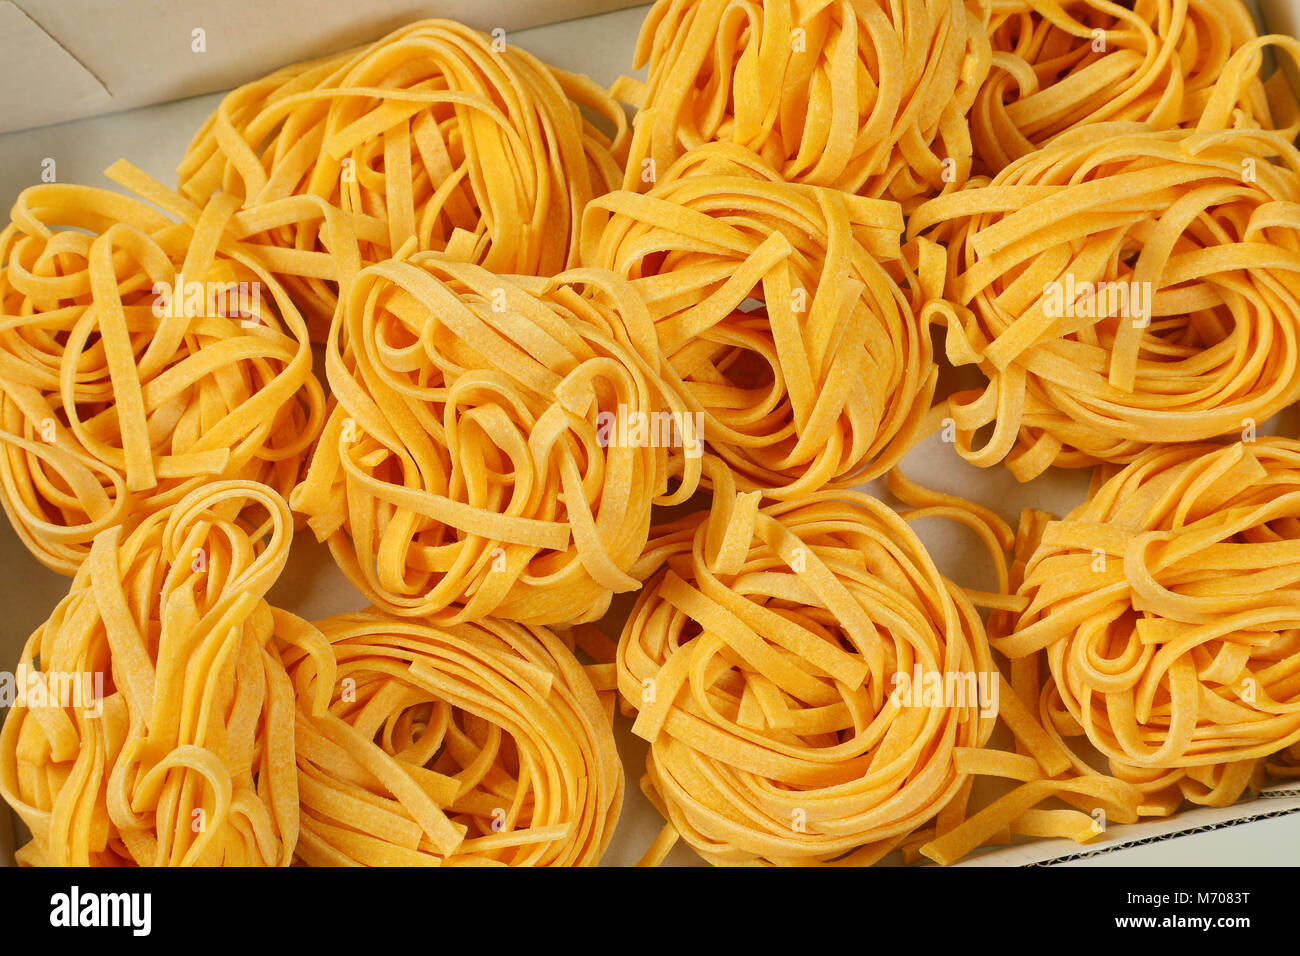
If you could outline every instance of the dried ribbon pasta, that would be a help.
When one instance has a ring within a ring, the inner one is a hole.
[[[421,249],[444,250],[497,272],[550,275],[576,264],[578,219],[587,201],[619,184],[629,136],[624,111],[588,78],[550,67],[524,51],[448,20],[423,20],[404,27],[374,43],[330,57],[292,65],[230,92],[194,138],[178,171],[182,193],[200,203],[223,191],[243,200],[240,237],[270,247],[267,258],[313,324],[313,339],[323,340],[339,294],[361,265],[387,259],[413,236]],[[608,135],[582,116],[581,106],[608,125]]]
[[[442,628],[371,611],[334,617],[318,623],[333,652],[322,655],[306,647],[285,656],[298,698],[298,776],[303,818],[297,856],[310,865],[454,865],[577,866],[597,864],[613,833],[622,802],[623,774],[609,720],[583,667],[558,638],[546,630],[492,619]]]
[[[117,525],[98,534],[65,599],[26,643],[17,671],[42,689],[11,709],[0,737],[0,793],[30,829],[33,839],[16,854],[27,865],[289,865],[297,841],[299,815],[294,736],[295,696],[273,636],[327,652],[323,639],[308,623],[269,606],[263,597],[285,566],[292,530],[291,514],[285,501],[263,485],[243,480],[215,482],[190,493],[173,507],[150,515],[128,535]],[[250,510],[265,514],[256,526],[248,523]],[[59,687],[91,690],[59,692]]]
[[[885,856],[935,816],[945,831],[964,816],[970,781],[954,764],[954,749],[984,747],[995,720],[979,694],[978,675],[996,675],[979,615],[960,589],[943,578],[910,527],[888,507],[864,494],[816,492],[796,503],[761,504],[758,493],[732,495],[722,475],[711,512],[684,519],[655,543],[667,566],[645,587],[623,630],[617,657],[619,694],[637,713],[632,732],[650,742],[643,788],[669,823],[643,862],[657,863],[679,837],[713,864],[767,863],[868,865]],[[952,707],[897,695],[898,676],[919,673],[968,684],[975,691]]]
[[[1254,19],[1240,0],[1140,0],[1128,5],[1102,0],[997,0],[989,26],[993,66],[969,114],[977,173],[992,175],[1068,130],[1098,123],[1122,121],[1143,122],[1157,130],[1200,125],[1219,81],[1238,84],[1224,114],[1209,118],[1224,127],[1289,128],[1290,140],[1300,131],[1294,96],[1280,71],[1266,82],[1258,78],[1262,62]],[[1273,36],[1262,43],[1295,41]]]
[[[1143,814],[1168,815],[1184,801],[1213,806],[1228,806],[1263,779],[1266,761],[1300,742],[1300,606],[1294,585],[1300,571],[1300,442],[1262,437],[1254,443],[1150,449],[1063,519],[1045,523],[1018,592],[1027,604],[1011,633],[993,642],[1012,659],[1045,652],[1050,671],[1038,697],[1043,726],[1064,742],[1083,739],[1108,759],[1111,774],[1138,787],[1144,794]],[[1081,772],[1088,766],[1077,752],[1071,757]]]
[[[987,74],[991,57],[983,0],[912,0],[906,3],[789,0],[737,3],[726,0],[657,0],[642,24],[633,67],[649,66],[647,83],[623,77],[610,92],[639,108],[624,188],[637,189],[698,144],[727,141],[749,150],[788,181],[830,187],[905,203],[963,185],[970,172],[972,148],[965,116]]]
[[[458,622],[492,615],[528,624],[572,624],[601,618],[614,593],[635,590],[641,583],[628,574],[648,538],[651,504],[685,501],[699,481],[698,427],[661,374],[654,329],[644,304],[625,280],[602,270],[571,270],[552,279],[506,278],[435,252],[370,266],[361,273],[331,332],[326,352],[327,375],[337,402],[303,483],[290,500],[332,552],[346,575],[377,607],[398,615]]]
[[[288,495],[324,420],[324,392],[313,375],[306,326],[292,302],[263,266],[255,250],[234,241],[226,231],[236,203],[221,198],[177,223],[142,201],[101,189],[50,183],[22,192],[0,239],[0,500],[23,544],[47,567],[71,576],[88,553],[96,534],[174,503],[206,481],[224,478],[254,478]],[[166,201],[167,190],[121,161],[108,172],[150,199]]]
[[[910,835],[900,847],[905,864],[924,856],[947,866],[980,847],[1010,843],[1015,837],[1062,838],[1085,844],[1105,832],[1104,822],[1136,823],[1144,795],[1135,785],[1074,763],[1068,750],[1051,730],[1044,728],[1033,705],[1038,699],[1037,658],[1013,659],[1008,680],[998,671],[997,716],[1014,741],[1014,749],[956,747],[953,752],[954,766],[971,780],[981,776],[1002,778],[1019,784],[967,818],[965,804],[953,804],[930,825]],[[989,620],[990,643],[997,647],[996,637],[1007,632],[1027,603],[1017,592],[1038,536],[1049,517],[1042,512],[1026,511],[1016,534],[993,511],[968,501],[920,487],[894,470],[888,476],[889,491],[911,508],[901,513],[909,523],[927,517],[941,517],[960,523],[976,533],[986,547],[997,579],[997,592],[988,593],[962,589],[975,606],[993,610]]]
[[[1300,331],[1300,153],[1278,133],[1252,130],[1152,132],[1128,123],[1075,129],[1009,166],[990,183],[936,199],[919,209],[908,224],[912,235],[929,234],[948,243],[949,262],[946,314],[948,356],[955,365],[976,364],[988,381],[984,389],[954,394],[949,401],[959,454],[982,468],[1004,461],[1019,480],[1029,480],[1053,465],[1070,468],[1131,461],[1152,444],[1199,441],[1249,430],[1300,398],[1297,354]],[[976,432],[993,426],[982,447],[974,447]]]
[[[788,184],[734,144],[711,144],[688,153],[645,195],[621,190],[592,201],[583,220],[583,264],[608,268],[630,279],[649,305],[667,367],[692,410],[703,414],[708,447],[736,471],[741,486],[789,500],[826,486],[847,487],[883,474],[911,448],[933,396],[938,375],[922,305],[899,289],[906,277],[899,242],[904,220],[896,203],[853,196],[834,190]]]

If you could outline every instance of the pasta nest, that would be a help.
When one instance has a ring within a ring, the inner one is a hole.
[[[923,0],[907,3],[778,1],[734,4],[731,0],[658,0],[645,18],[635,51],[634,69],[649,65],[646,83],[622,77],[610,92],[639,108],[628,166],[627,189],[652,180],[688,150],[708,141],[730,142],[753,152],[785,180],[911,203],[925,196],[962,186],[971,171],[972,148],[966,116],[989,70],[991,54],[983,0]]]
[[[702,453],[696,422],[661,376],[654,329],[645,307],[626,281],[601,270],[572,270],[552,279],[504,278],[434,252],[369,267],[359,275],[326,348],[327,375],[337,402],[304,481],[290,500],[360,591],[389,613],[454,623],[493,615],[527,624],[569,624],[600,619],[615,593],[638,589],[640,582],[629,574],[648,540],[651,503],[684,501],[697,485]]]
[[[902,292],[900,283],[919,288],[901,258],[902,212],[896,203],[786,183],[754,157],[730,144],[710,144],[685,155],[646,195],[621,190],[592,201],[583,222],[583,261],[630,278],[651,309],[665,362],[693,410],[703,414],[708,447],[734,469],[741,486],[791,499],[826,486],[848,487],[883,474],[911,448],[934,393],[937,374],[922,298]]]
[[[269,606],[263,597],[285,565],[293,526],[287,504],[269,488],[250,481],[220,481],[193,491],[171,508],[151,515],[129,534],[117,525],[98,534],[67,595],[26,643],[17,670],[27,695],[10,712],[0,735],[0,793],[31,830],[32,840],[16,854],[23,865],[289,865],[298,834],[298,792],[294,762],[294,695],[273,635],[311,643],[313,630],[305,622]],[[256,526],[248,520],[250,508],[266,514]]]
[[[622,802],[623,774],[609,720],[591,682],[572,652],[551,632],[494,619],[442,627],[370,612],[337,616],[318,623],[333,652],[323,657],[300,651],[285,658],[298,695],[298,769],[303,821],[298,856],[310,865],[595,865],[613,834]]]
[[[1254,443],[1153,448],[1097,488],[1088,501],[1059,521],[1041,522],[1018,593],[1028,604],[1009,635],[992,643],[1014,659],[1045,651],[1050,670],[1038,700],[1043,726],[1060,741],[1076,740],[1072,758],[1078,770],[1088,775],[1083,738],[1109,761],[1110,773],[1139,787],[1147,795],[1142,813],[1168,815],[1184,801],[1215,806],[1231,805],[1248,787],[1258,788],[1271,761],[1278,776],[1294,775],[1295,744],[1300,740],[1300,608],[1293,582],[1300,573],[1300,442],[1263,437]]]
[[[667,563],[641,593],[621,635],[617,658],[618,690],[636,716],[633,733],[650,742],[643,788],[679,837],[714,864],[872,864],[948,807],[963,814],[970,777],[955,770],[954,751],[985,745],[998,710],[987,681],[996,679],[982,621],[965,594],[942,576],[907,522],[879,501],[860,493],[819,492],[798,503],[759,504],[759,494],[716,495],[711,512],[685,518],[652,543],[652,551]],[[939,680],[952,691],[941,699],[912,694],[899,682],[919,674],[926,687]]]
[[[1068,468],[1132,461],[1152,444],[1198,441],[1225,435],[1252,436],[1256,425],[1300,398],[1297,352],[1300,257],[1300,152],[1274,132],[1152,132],[1128,123],[1072,131],[1003,170],[991,183],[927,203],[908,224],[913,236],[930,230],[949,245],[947,354],[956,365],[977,364],[988,384],[949,398],[955,448],[967,460],[984,468],[1004,461],[1019,480],[1031,480],[1052,465]],[[993,426],[981,447],[974,446],[977,431]]]
[[[324,391],[313,375],[306,324],[251,248],[225,233],[236,203],[223,197],[179,224],[140,200],[94,188],[50,183],[22,192],[0,241],[0,500],[22,542],[45,566],[72,576],[101,531],[171,505],[203,483],[222,478],[254,478],[287,496],[324,421]],[[108,172],[151,192],[166,190],[121,162]]]
[[[1295,41],[1277,36],[1259,40],[1253,16],[1239,0],[1142,0],[1127,6],[1107,0],[1010,0],[996,4],[989,27],[993,53],[992,68],[969,115],[977,173],[992,175],[1070,129],[1098,123],[1122,121],[1143,122],[1155,129],[1196,126],[1273,128],[1293,124],[1288,139],[1300,132],[1294,98],[1281,72],[1262,83],[1260,50],[1267,44],[1293,45]]]
[[[245,207],[241,237],[271,248],[267,259],[313,323],[314,338],[322,341],[340,291],[362,265],[387,259],[409,239],[425,250],[444,250],[497,272],[550,275],[576,264],[578,219],[587,201],[621,182],[629,132],[624,110],[590,79],[548,66],[518,47],[447,20],[422,20],[372,43],[331,57],[294,64],[230,92],[194,138],[179,169],[181,192],[199,204],[221,191],[240,197]],[[604,132],[581,114],[580,106],[608,128]]]

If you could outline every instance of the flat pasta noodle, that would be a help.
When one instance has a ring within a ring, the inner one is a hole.
[[[1129,5],[1100,0],[1000,0],[994,6],[989,26],[993,65],[969,115],[977,174],[993,175],[1071,129],[1109,122],[1142,122],[1154,129],[1195,128],[1207,125],[1287,130],[1288,140],[1300,132],[1300,117],[1292,91],[1280,71],[1266,81],[1259,78],[1261,45],[1295,45],[1293,38],[1258,37],[1253,17],[1241,0],[1141,0]]]
[[[617,641],[601,631],[597,625],[586,623],[567,628],[551,628],[552,632],[573,652],[584,662],[584,669],[612,727],[618,701],[616,671]]]
[[[1131,461],[1152,445],[1245,434],[1300,397],[1297,363],[1300,305],[1295,285],[1300,263],[1300,153],[1276,131],[1151,131],[1131,123],[1076,129],[1007,167],[995,179],[925,204],[909,221],[910,235],[947,242],[949,264],[946,300],[933,303],[932,318],[947,325],[946,352],[955,365],[977,364],[988,385],[949,397],[958,453],[983,468],[1005,462],[1017,479],[1030,480],[1052,466],[1071,468]]]
[[[1300,745],[1293,745],[1276,754],[1266,762],[1265,767],[1266,777],[1278,779],[1300,779]]]
[[[1168,815],[1184,802],[1225,807],[1261,784],[1270,761],[1280,767],[1300,739],[1300,619],[1293,582],[1300,564],[1300,442],[1262,437],[1250,443],[1153,448],[1099,488],[1064,519],[1043,523],[1018,592],[1026,603],[1011,632],[994,638],[993,644],[1015,660],[1044,653],[1049,668],[1036,698],[1043,726],[1074,752],[1072,759],[1084,770],[1083,740],[1108,760],[1110,774],[1143,791],[1142,815]]]
[[[610,92],[638,108],[624,187],[631,190],[644,188],[683,154],[706,142],[729,142],[751,151],[787,181],[824,186],[911,204],[920,198],[962,186],[970,172],[972,148],[965,116],[989,70],[991,54],[986,25],[987,5],[980,0],[915,0],[905,3],[857,3],[816,0],[767,0],[761,3],[733,3],[729,0],[657,0],[642,25],[633,66],[648,66],[645,83],[623,77]]]
[[[142,200],[90,187],[56,184],[33,186],[18,196],[9,226],[0,234],[0,499],[19,538],[44,565],[67,576],[75,572],[100,532],[172,504],[203,483],[222,478],[255,478],[288,495],[323,424],[326,399],[313,373],[306,326],[293,304],[250,247],[231,239],[228,227],[235,204],[221,199],[199,211],[123,161],[108,173],[149,198],[169,205],[182,221],[176,222]]]
[[[647,194],[618,191],[592,201],[583,220],[582,253],[585,265],[610,269],[630,279],[650,307],[667,369],[694,411],[703,414],[708,447],[734,470],[742,487],[790,500],[824,487],[847,487],[886,473],[917,441],[937,383],[928,319],[929,299],[901,256],[902,213],[897,203],[851,196],[835,190],[788,184],[739,146],[718,143],[700,147],[681,158]],[[942,291],[943,256],[928,259],[928,289]]]
[[[1009,844],[1022,837],[1067,839],[1086,844],[1105,833],[1107,822],[1132,823],[1139,819],[1143,791],[1125,781],[1099,774],[1073,756],[1033,707],[1039,692],[1035,658],[1012,660],[1008,680],[1001,666],[996,673],[998,718],[1014,742],[1013,751],[992,747],[955,749],[953,757],[958,771],[974,778],[990,777],[1017,782],[991,803],[983,793],[978,811],[968,815],[971,805],[953,807],[933,825],[915,832],[901,847],[903,861],[910,865],[924,857],[944,865],[953,864],[978,848]],[[908,507],[900,516],[910,523],[933,516],[953,521],[974,531],[985,548],[996,579],[996,592],[988,593],[962,588],[975,606],[990,610],[988,629],[991,644],[997,649],[997,637],[1008,632],[1028,602],[1018,591],[1039,535],[1051,515],[1026,509],[1015,532],[992,510],[961,498],[922,487],[895,469],[887,476],[890,492]]]
[[[497,272],[550,275],[577,264],[577,226],[586,202],[620,183],[630,133],[623,110],[589,79],[547,65],[516,46],[448,20],[422,20],[402,28],[373,43],[329,57],[292,65],[230,92],[196,135],[179,169],[181,193],[200,204],[223,192],[241,199],[240,237],[269,247],[268,258],[311,322],[314,340],[323,341],[339,295],[361,266],[387,259],[411,237],[421,249],[444,250]],[[605,132],[584,117],[581,108],[606,126]]]
[[[437,253],[419,253],[365,269],[354,284],[326,348],[326,372],[337,402],[304,481],[290,499],[362,594],[388,613],[455,623],[492,615],[529,624],[574,624],[600,619],[614,594],[637,589],[641,582],[628,574],[648,539],[651,504],[686,500],[699,482],[701,452],[698,423],[663,376],[652,324],[644,303],[626,280],[603,270],[570,270],[551,279],[506,278]]]
[[[1293,777],[1300,713],[1294,629],[1262,612],[1252,625],[1231,606],[1215,611],[1216,600],[1228,595],[1248,605],[1286,604],[1290,595],[1267,577],[1286,578],[1284,546],[1300,527],[1287,511],[1300,466],[1300,442],[1261,438],[1257,444],[1155,447],[1126,468],[1102,467],[1086,502],[1060,522],[1045,512],[1027,509],[1014,536],[987,509],[918,487],[893,471],[890,490],[912,507],[903,518],[943,513],[978,532],[997,571],[998,595],[970,594],[975,605],[992,609],[988,633],[992,648],[1010,659],[998,700],[999,718],[1015,739],[1015,750],[958,749],[953,757],[960,772],[1010,781],[1011,788],[946,829],[921,830],[902,846],[905,863],[922,857],[949,865],[981,847],[1025,837],[1091,841],[1106,835],[1108,826],[1173,814],[1185,803],[1224,807],[1272,779]],[[1168,588],[1179,608],[1173,621],[1148,597],[1156,588]],[[1169,661],[1180,654],[1192,658],[1199,693],[1188,693],[1185,669]],[[1135,567],[1151,563],[1152,584]],[[1234,710],[1240,696],[1249,704]]]
[[[98,534],[66,597],[28,640],[17,669],[24,691],[0,731],[0,793],[27,825],[33,839],[16,854],[21,864],[62,866],[289,865],[298,839],[299,796],[294,759],[294,693],[280,656],[278,637],[326,654],[329,647],[310,624],[268,605],[263,597],[285,566],[292,530],[291,512],[275,492],[256,482],[229,480],[203,486],[126,533],[117,525]]]
[[[632,732],[650,742],[642,788],[668,822],[642,862],[659,863],[679,838],[713,864],[870,865],[885,856],[930,822],[945,830],[964,819],[970,780],[954,763],[955,751],[983,748],[994,726],[996,708],[981,696],[979,675],[996,675],[979,615],[961,590],[943,577],[903,518],[865,494],[817,492],[797,502],[762,505],[754,492],[736,495],[719,469],[712,509],[680,520],[656,538],[656,558],[667,563],[639,597],[620,638],[617,661],[619,694],[636,717]],[[919,673],[928,687],[933,677],[952,691],[952,698],[933,702],[900,684]]]
[[[302,817],[298,856],[309,865],[594,866],[607,848],[620,812],[624,780],[609,720],[585,669],[557,636],[545,630],[492,619],[443,627],[371,611],[337,616],[316,623],[330,644],[325,657],[304,648],[285,653],[298,700],[298,772]]]

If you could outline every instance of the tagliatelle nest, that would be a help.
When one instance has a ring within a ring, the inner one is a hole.
[[[707,445],[736,471],[741,486],[789,499],[825,486],[846,487],[883,474],[910,449],[934,392],[937,374],[922,298],[903,294],[899,281],[916,279],[903,267],[899,242],[904,221],[896,203],[851,196],[834,190],[788,184],[738,147],[713,143],[682,157],[647,194],[619,191],[592,201],[583,224],[583,262],[628,276],[651,309],[665,361],[694,410],[704,414]],[[942,288],[943,259],[931,261],[941,277],[931,283]]]
[[[331,645],[326,655],[302,651],[286,658],[299,700],[298,767],[303,822],[297,855],[310,865],[595,865],[612,837],[622,802],[623,774],[608,717],[582,665],[552,632],[492,619],[445,627],[368,612],[334,617],[317,623]]]
[[[263,481],[287,496],[324,419],[324,391],[312,375],[307,326],[252,249],[223,234],[238,204],[220,198],[179,224],[142,201],[90,187],[53,184],[32,187],[21,194],[0,240],[0,499],[23,544],[48,568],[73,575],[99,532],[173,504],[201,484],[224,477]],[[119,162],[108,173],[150,198],[167,201],[167,191],[135,169]]]
[[[650,742],[643,788],[669,823],[647,858],[657,862],[679,836],[710,862],[866,865],[881,859],[930,821],[944,833],[964,818],[970,779],[954,765],[954,753],[984,746],[993,728],[996,702],[980,696],[997,677],[978,612],[961,591],[942,576],[905,520],[883,504],[861,493],[816,493],[798,502],[760,506],[757,492],[736,496],[720,487],[711,512],[684,519],[652,543],[651,553],[668,564],[644,589],[623,630],[617,655],[619,693],[637,713],[632,732]],[[970,690],[965,698],[898,695],[900,677],[921,673]]]
[[[1109,759],[1110,772],[1145,793],[1143,814],[1169,815],[1185,801],[1225,807],[1262,781],[1268,762],[1279,776],[1294,775],[1295,746],[1300,740],[1300,608],[1294,588],[1300,564],[1300,442],[1263,437],[1255,443],[1152,449],[1098,488],[1087,502],[1059,521],[1042,522],[1018,592],[1027,604],[1010,634],[993,643],[1010,656],[1023,659],[1044,649],[1050,669],[1037,698],[1045,727],[1074,751],[1087,750],[1082,738]],[[1071,757],[1080,772],[1093,773],[1076,751]]]
[[[322,340],[340,291],[363,264],[385,260],[413,236],[421,249],[444,250],[497,272],[551,275],[577,263],[576,232],[585,203],[619,183],[629,138],[624,111],[589,79],[548,66],[514,45],[447,20],[425,20],[404,27],[376,42],[335,56],[292,65],[229,93],[192,142],[179,170],[182,193],[200,204],[219,192],[235,195],[245,203],[241,235],[271,248],[267,259],[313,323],[314,337]],[[581,106],[609,125],[608,136],[583,117]]]
[[[505,278],[432,252],[364,269],[352,290],[327,346],[327,375],[337,401],[305,480],[290,499],[356,586],[378,607],[395,614],[454,622],[492,615],[529,624],[577,623],[602,617],[614,593],[637,589],[641,583],[629,574],[648,538],[651,503],[685,501],[698,483],[701,451],[696,423],[662,377],[654,330],[644,304],[625,280],[602,270],[574,270],[550,279]]]
[[[39,682],[40,696],[15,705],[0,732],[0,792],[32,832],[32,841],[17,853],[19,862],[31,865],[289,865],[298,836],[298,790],[294,765],[295,697],[273,636],[321,649],[326,645],[307,623],[268,606],[263,597],[285,566],[292,529],[289,507],[274,492],[251,481],[222,481],[194,491],[166,512],[151,515],[128,535],[118,525],[98,534],[66,597],[26,643],[18,670]],[[250,509],[267,515],[256,528],[245,523]]]
[[[970,173],[972,149],[965,116],[989,70],[990,52],[983,3],[958,0],[919,0],[907,3],[771,0],[761,3],[735,3],[730,0],[658,0],[643,23],[633,67],[649,66],[645,84],[623,77],[611,91],[638,108],[625,188],[635,188],[663,172],[684,153],[707,141],[731,142],[752,152],[787,181],[823,186],[905,202],[960,186]]]
[[[1155,129],[1196,126],[1273,128],[1295,124],[1286,137],[1292,140],[1300,127],[1294,96],[1280,71],[1265,83],[1259,79],[1262,47],[1274,44],[1300,50],[1292,38],[1274,37],[1258,40],[1254,19],[1241,0],[1142,0],[1126,5],[1104,0],[1003,0],[995,6],[989,28],[993,51],[992,68],[969,115],[975,150],[975,172],[992,175],[1066,131],[1091,124],[1121,121],[1143,122]]]
[[[947,353],[955,365],[977,364],[989,384],[949,399],[957,451],[970,462],[985,467],[1005,460],[1018,479],[1029,480],[1053,465],[1077,468],[1101,462],[1130,462],[1152,444],[1197,441],[1230,434],[1251,436],[1257,425],[1300,398],[1297,358],[1300,347],[1300,219],[1300,153],[1277,133],[1247,130],[1218,132],[1150,131],[1126,123],[1074,131],[1010,165],[990,183],[931,201],[916,212],[908,229],[947,241],[949,257]],[[978,432],[993,426],[981,448],[974,445]]]

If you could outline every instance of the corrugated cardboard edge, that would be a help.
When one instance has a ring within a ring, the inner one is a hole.
[[[1292,783],[1271,784],[1256,797],[1225,808],[1202,807],[1182,810],[1172,816],[1126,825],[1112,825],[1107,830],[1107,838],[1081,844],[1062,839],[1039,840],[983,852],[955,865],[961,867],[994,867],[1051,865],[1102,856],[1123,849],[1168,840],[1189,834],[1244,824],[1259,819],[1278,817],[1300,812],[1300,781]]]

